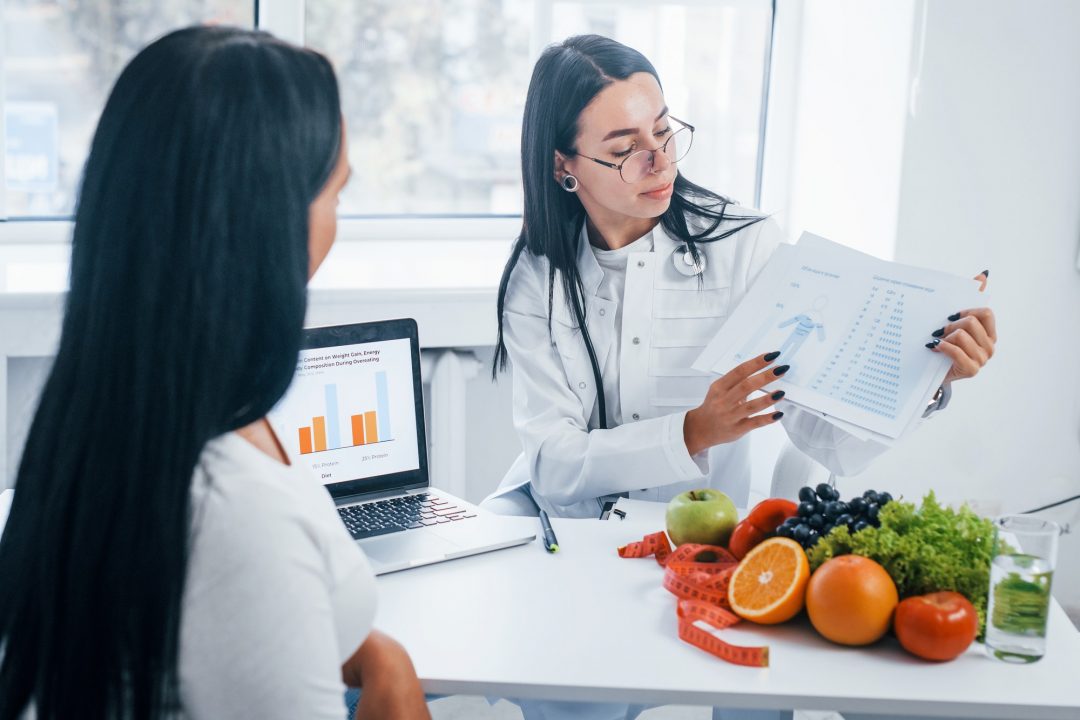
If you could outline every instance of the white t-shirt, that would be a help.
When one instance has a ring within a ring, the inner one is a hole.
[[[354,653],[372,628],[376,602],[374,576],[365,556],[345,530],[324,487],[301,465],[283,466],[232,432],[207,443],[192,481],[192,543],[182,611],[179,665],[183,719],[342,720],[345,711],[340,666]]]
[[[615,333],[614,346],[616,351],[601,370],[602,377],[620,377],[619,368],[621,368],[623,312],[627,262],[631,253],[652,252],[654,247],[653,232],[650,232],[625,246],[614,250],[606,250],[590,245],[595,257],[603,272],[603,279],[597,291],[599,297],[616,303]],[[619,389],[605,396],[606,408],[608,416],[616,426],[623,424]],[[588,243],[587,231],[583,225],[582,231]]]

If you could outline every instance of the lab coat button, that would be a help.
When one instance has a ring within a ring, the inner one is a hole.
[[[637,421],[638,420],[640,419],[640,415],[637,413],[633,413],[632,416],[633,420]]]
[[[635,337],[632,339],[632,343],[635,345],[639,345],[640,343],[640,339],[639,337]]]
[[[606,314],[606,310],[602,308],[599,311],[599,315],[601,316],[605,316]]]
[[[579,388],[581,389],[585,389],[586,387],[586,383],[584,382],[580,382],[579,384]]]
[[[640,268],[644,268],[646,263],[645,262],[644,260],[639,260],[637,264],[638,267]]]

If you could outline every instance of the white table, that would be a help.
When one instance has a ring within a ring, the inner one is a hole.
[[[553,520],[561,552],[549,556],[538,543],[380,577],[377,626],[399,639],[410,652],[427,693],[656,704],[682,704],[770,710],[835,710],[850,714],[954,718],[1076,720],[1080,717],[1080,636],[1056,602],[1051,612],[1047,657],[1029,666],[1009,665],[988,658],[978,643],[952,663],[930,664],[907,655],[891,637],[870,649],[843,648],[820,638],[803,617],[784,626],[762,628],[743,623],[723,635],[737,645],[770,645],[770,668],[760,669],[729,665],[678,639],[674,597],[661,587],[662,569],[651,559],[620,559],[615,548],[661,528],[655,518],[629,517],[626,521]]]

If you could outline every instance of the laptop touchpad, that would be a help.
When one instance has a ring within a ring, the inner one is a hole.
[[[450,541],[436,536],[430,533],[413,531],[400,533],[364,541],[359,545],[374,562],[388,564],[403,560],[425,560],[431,558],[441,558],[458,548]]]

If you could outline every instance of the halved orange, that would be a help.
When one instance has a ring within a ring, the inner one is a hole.
[[[744,619],[760,624],[778,624],[791,619],[801,611],[804,605],[807,584],[810,577],[809,563],[802,547],[795,541],[787,538],[775,537],[767,540],[755,547],[738,565],[731,579],[728,594],[728,599],[734,612]]]

